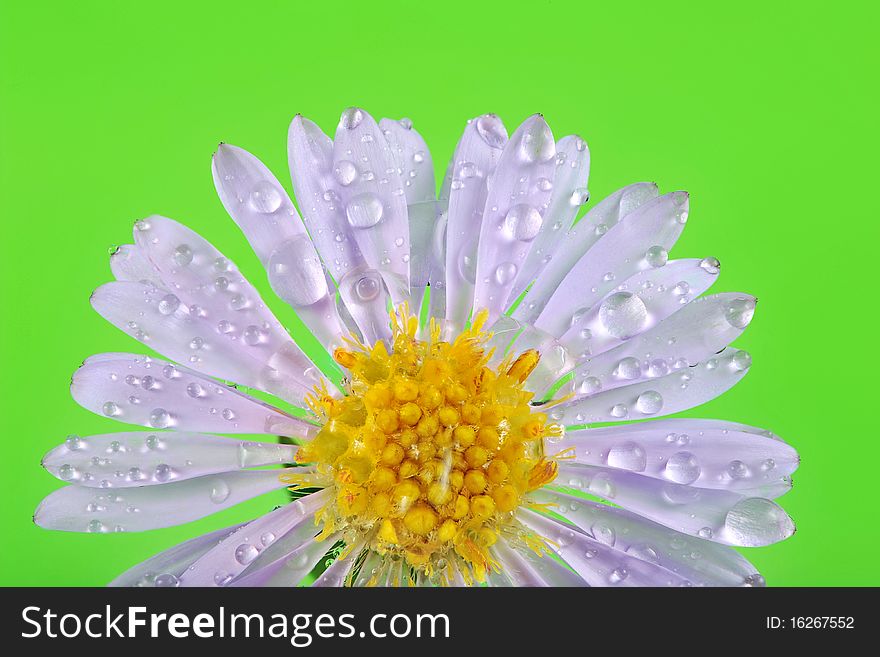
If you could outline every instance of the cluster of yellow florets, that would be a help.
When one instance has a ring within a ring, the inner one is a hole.
[[[318,435],[299,451],[297,461],[316,463],[319,471],[331,478],[336,497],[320,515],[326,533],[337,530],[358,535],[376,552],[400,554],[414,569],[436,570],[437,563],[452,559],[466,567],[474,579],[481,582],[491,564],[488,550],[527,492],[554,479],[557,463],[544,457],[543,438],[562,431],[529,406],[532,394],[523,389],[523,382],[538,363],[539,354],[532,350],[504,361],[497,369],[490,369],[485,344],[489,336],[481,331],[486,315],[478,315],[471,327],[452,341],[441,341],[439,329],[432,324],[428,341],[416,340],[417,320],[403,310],[392,316],[393,332],[391,353],[381,341],[370,348],[352,341],[352,349],[336,349],[334,359],[349,372],[345,397],[338,399],[319,394],[312,405],[327,420]]]

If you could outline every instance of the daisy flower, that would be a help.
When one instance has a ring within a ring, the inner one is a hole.
[[[467,122],[438,194],[429,150],[408,119],[376,121],[360,108],[345,109],[332,140],[305,117],[293,118],[287,147],[298,211],[280,183],[255,156],[223,143],[213,157],[213,176],[220,198],[265,267],[272,290],[291,306],[340,367],[326,377],[290,336],[237,267],[205,239],[172,219],[153,215],[134,224],[134,240],[111,255],[112,281],[95,290],[90,303],[106,319],[170,361],[122,352],[91,356],[72,377],[72,397],[90,411],[150,430],[71,438],[47,454],[43,467],[68,484],[42,500],[34,521],[47,529],[99,533],[149,530],[193,521],[273,490],[290,489],[292,500],[259,518],[188,540],[121,574],[113,586],[295,586],[321,564],[314,586],[377,585],[601,586],[762,585],[764,580],[733,546],[764,546],[792,536],[794,524],[774,500],[789,490],[797,452],[769,431],[717,419],[656,419],[698,406],[738,383],[751,366],[749,353],[729,346],[753,319],[755,297],[739,293],[704,294],[720,275],[717,259],[667,259],[688,218],[688,193],[660,193],[654,183],[632,183],[577,216],[588,197],[589,149],[578,135],[556,140],[542,115],[530,116],[510,136],[500,118],[489,113]],[[244,440],[217,434],[260,434],[288,439]]]

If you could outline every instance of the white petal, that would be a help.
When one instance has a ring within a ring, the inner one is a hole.
[[[411,285],[410,308],[416,313],[419,308],[426,288],[430,283],[432,294],[432,303],[438,311],[445,308],[445,261],[446,215],[441,212],[439,204],[435,200],[408,206],[411,246]],[[444,316],[433,313],[432,316]]]
[[[607,390],[662,376],[674,370],[692,366],[710,358],[737,338],[751,321],[755,306],[755,297],[738,293],[723,293],[696,299],[649,330],[637,335],[613,348],[584,361],[575,370],[576,380],[580,382],[590,377],[590,387]],[[623,325],[626,320],[608,320]],[[632,297],[624,303],[632,303]]]
[[[225,316],[213,314],[210,319],[207,311],[195,305],[190,306],[178,295],[161,288],[134,282],[112,282],[99,287],[90,298],[93,307],[103,317],[147,346],[202,373],[266,391],[300,406],[320,377],[317,370],[280,327],[262,323],[252,324],[255,318],[232,308]]]
[[[342,114],[333,145],[333,170],[354,170],[354,178],[338,180],[339,203],[343,206],[353,236],[368,266],[381,272],[395,304],[405,301],[409,288],[409,265],[410,243],[406,203],[402,181],[386,139],[373,118],[363,110],[351,107]],[[341,184],[342,180],[348,181],[346,185]]]
[[[759,581],[760,577],[753,565],[731,548],[678,532],[626,510],[587,500],[577,496],[543,488],[529,494],[534,503],[544,504],[600,543],[679,574],[696,585],[715,586],[740,586]],[[560,524],[560,535],[546,534],[544,535],[560,544],[559,536],[568,536],[569,528]]]
[[[648,422],[568,432],[553,448],[560,451],[573,446],[575,461],[592,465],[613,467],[639,472],[647,476],[680,483],[685,480],[700,487],[739,490],[761,489],[766,497],[771,488],[781,492],[791,487],[790,476],[799,466],[799,458],[796,450],[768,432],[723,421],[696,419],[668,419]]]
[[[675,192],[647,202],[625,217],[613,227],[576,263],[551,295],[534,325],[557,336],[563,334],[570,326],[572,309],[591,307],[619,283],[637,272],[650,266],[645,258],[646,251],[656,246],[669,250],[680,235],[687,217],[688,209],[688,195],[684,192]]]
[[[555,421],[569,425],[602,422],[617,422],[650,417],[667,415],[692,408],[715,398],[736,384],[749,369],[751,358],[746,351],[728,348],[719,354],[698,365],[675,370],[664,376],[576,398],[571,401],[551,409],[550,414]]]
[[[221,540],[245,525],[245,523],[211,532],[186,541],[160,553],[124,572],[108,584],[109,587],[147,587],[162,586],[175,587],[179,585],[179,578],[192,563],[215,546]]]
[[[118,532],[134,532],[173,526],[193,521],[225,509],[262,494],[289,486],[278,478],[285,473],[299,472],[299,469],[275,469],[234,472],[212,475],[154,486],[146,486],[113,490],[105,490],[74,485],[64,487],[53,492],[43,500],[35,512],[34,521],[39,527],[64,531],[99,533]]]
[[[161,282],[159,273],[140,248],[131,244],[126,244],[118,247],[110,257],[110,267],[115,279],[121,281],[130,281],[143,282],[161,286]]]
[[[729,545],[752,547],[767,545],[786,539],[795,532],[794,524],[782,508],[774,502],[763,497],[751,497],[746,490],[741,494],[734,491],[704,488],[661,480],[614,468],[604,468],[563,461],[559,467],[559,483],[592,494],[682,533]]]
[[[657,186],[651,183],[636,183],[617,191],[597,204],[576,224],[561,237],[562,244],[536,280],[521,304],[514,311],[513,316],[524,323],[534,323],[553,293],[569,272],[589,249],[605,234],[624,217],[646,202],[658,196]]]
[[[111,354],[105,359],[90,359],[73,374],[70,393],[78,403],[93,412],[125,422],[154,428],[193,431],[282,435],[305,438],[315,434],[317,427],[301,419],[291,416],[256,399],[185,368],[158,359],[130,354]]]
[[[340,184],[334,175],[333,160],[333,143],[320,129],[317,125],[298,114],[291,123],[288,138],[288,155],[294,191],[302,216],[318,252],[328,270],[338,282],[350,268],[361,266],[365,263],[346,219],[344,206],[339,199]],[[347,173],[341,170],[338,177],[344,181],[348,180]]]
[[[513,582],[514,586],[541,587],[574,587],[585,586],[585,582],[579,575],[558,562],[548,554],[540,556],[531,551],[531,549],[512,545],[506,540],[500,540],[492,548],[501,566],[502,574]]]
[[[508,141],[506,129],[500,119],[492,114],[486,114],[469,122],[465,129],[450,163],[448,194],[448,214],[446,234],[445,270],[446,274],[446,318],[456,326],[462,329],[472,310],[480,231],[487,194],[487,179],[492,175],[499,160],[504,146]]]
[[[660,267],[643,270],[630,277],[607,294],[596,304],[584,312],[574,308],[573,322],[559,341],[579,360],[595,356],[617,346],[623,341],[646,331],[682,308],[684,304],[700,296],[717,280],[718,269],[712,265],[713,259],[688,259],[672,261]]]
[[[277,295],[289,303],[320,342],[326,346],[336,346],[343,331],[320,259],[293,204],[280,184],[265,165],[247,151],[228,144],[221,144],[213,157],[212,170],[216,189],[227,211],[242,230],[267,271],[270,283]]]
[[[314,523],[314,514],[328,500],[329,494],[326,490],[315,494],[302,497],[273,511],[250,523],[224,539],[194,563],[180,578],[181,586],[222,586],[228,584],[252,564],[256,565],[270,549],[274,551],[277,544],[294,540],[296,547],[310,541],[319,532]]]
[[[517,275],[542,225],[550,198],[552,181],[555,171],[556,146],[550,128],[540,115],[533,115],[519,127],[505,146],[490,183],[480,232],[474,300],[474,309],[489,309],[489,322],[496,320],[506,306]]]
[[[259,466],[278,465],[295,462],[296,445],[245,441],[206,434],[165,432],[123,432],[74,438],[56,447],[43,458],[42,465],[55,476],[65,481],[91,487],[110,488],[152,485]]]
[[[517,276],[510,298],[516,300],[534,280],[550,261],[557,250],[563,245],[565,233],[570,229],[580,207],[587,202],[589,195],[587,190],[590,162],[590,154],[585,141],[580,136],[572,135],[561,138],[556,145],[556,169],[552,181],[552,190],[548,207],[540,231],[534,240],[530,251]]]

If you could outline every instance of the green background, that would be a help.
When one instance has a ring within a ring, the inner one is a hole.
[[[876,168],[876,53],[870,50],[877,18],[846,2],[636,3],[532,0],[485,5],[475,2],[280,2],[16,3],[0,2],[0,277],[2,288],[0,403],[0,523],[3,539],[0,585],[101,585],[131,565],[178,541],[266,510],[277,500],[262,498],[188,526],[135,535],[82,535],[42,531],[30,522],[33,508],[60,483],[39,468],[40,457],[72,432],[84,435],[125,429],[76,405],[68,395],[69,376],[86,356],[101,351],[142,351],[141,347],[89,309],[89,292],[109,278],[108,247],[130,241],[131,222],[153,212],[175,217],[209,238],[245,271],[298,339],[302,330],[291,311],[271,295],[261,266],[214,195],[209,157],[221,139],[261,156],[289,189],[284,138],[292,115],[301,112],[332,132],[342,108],[356,103],[379,117],[410,116],[432,150],[441,174],[467,118],[492,110],[512,127],[533,112],[543,112],[558,136],[576,132],[588,140],[592,154],[591,192],[595,200],[634,180],[655,180],[664,192],[684,188],[692,193],[689,226],[672,253],[676,257],[717,256],[724,266],[717,290],[749,291],[761,299],[754,323],[736,344],[753,352],[753,372],[731,392],[688,415],[736,420],[774,430],[798,448],[803,460],[792,492],[780,500],[798,523],[798,534],[782,544],[746,552],[772,585],[879,585],[876,475],[878,434],[865,420],[876,399],[877,286],[870,279],[877,252]]]

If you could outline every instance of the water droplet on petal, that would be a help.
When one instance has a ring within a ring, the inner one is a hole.
[[[374,300],[379,296],[381,289],[381,284],[376,276],[364,276],[355,283],[354,289],[355,293],[360,300],[364,302],[369,302]]]
[[[167,573],[165,574],[161,574],[156,577],[154,581],[154,587],[179,587],[180,583],[178,577],[172,574]]]
[[[517,266],[510,262],[499,264],[495,271],[495,279],[498,284],[503,286],[511,282],[514,278],[517,272]]]
[[[334,168],[334,175],[337,181],[343,186],[348,186],[354,181],[357,176],[357,169],[354,163],[348,160],[340,160]]]
[[[701,260],[699,266],[705,271],[710,274],[718,274],[721,266],[720,262],[717,258],[713,257],[708,257]]]
[[[282,203],[282,196],[274,184],[268,181],[260,181],[254,185],[249,195],[249,203],[252,209],[257,212],[263,214],[271,214],[278,210]]]
[[[105,416],[112,417],[120,414],[120,410],[118,404],[112,401],[109,401],[104,403],[102,407],[102,411]]]
[[[179,298],[173,294],[167,294],[158,302],[157,306],[160,313],[164,315],[170,315],[176,311],[180,304]]]
[[[216,504],[223,503],[229,496],[231,491],[227,483],[222,480],[218,480],[213,485],[210,494],[210,500]]]
[[[171,418],[170,414],[165,409],[157,408],[151,412],[149,419],[150,425],[155,428],[164,428],[170,425]]]
[[[191,263],[193,259],[193,253],[190,247],[186,244],[182,244],[177,246],[172,256],[172,258],[177,265],[182,267]]]
[[[542,222],[542,218],[539,212],[533,206],[526,204],[518,204],[511,207],[504,220],[504,227],[506,232],[514,239],[526,242],[533,240],[537,235],[541,227]]]
[[[354,107],[350,107],[343,111],[340,120],[340,126],[348,130],[352,130],[358,127],[361,123],[364,117],[364,113],[361,109]]]
[[[617,292],[607,297],[600,305],[599,318],[603,326],[610,335],[620,339],[626,339],[638,333],[644,327],[648,314],[646,306],[639,295],[629,292]]]
[[[383,205],[380,199],[374,194],[367,192],[354,197],[349,202],[346,207],[346,215],[349,223],[353,228],[364,229],[372,227],[378,224],[382,219],[384,211]]]
[[[649,248],[645,254],[645,260],[651,267],[656,268],[664,266],[668,260],[668,251],[662,246],[657,245]]]
[[[648,390],[640,394],[637,399],[636,404],[637,409],[642,413],[647,415],[654,414],[661,410],[663,403],[663,398],[659,392],[652,390]]]
[[[688,484],[692,483],[698,479],[701,473],[701,469],[695,456],[691,452],[682,451],[672,455],[667,461],[664,472],[667,479],[679,484]]]
[[[607,459],[608,466],[639,472],[644,471],[647,465],[647,457],[644,449],[636,443],[631,441],[628,441],[610,448]]]
[[[503,124],[499,118],[493,114],[486,114],[476,119],[476,129],[481,138],[491,147],[495,149],[502,149],[507,141],[508,136]]]
[[[259,555],[259,551],[254,545],[248,544],[240,544],[235,551],[235,559],[241,564],[246,565],[252,562]]]
[[[756,305],[754,299],[745,298],[732,300],[726,309],[725,316],[730,325],[738,329],[744,329],[751,321],[753,317]]]

